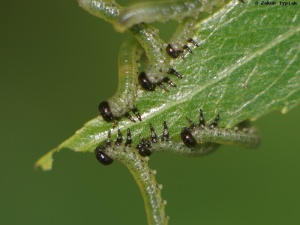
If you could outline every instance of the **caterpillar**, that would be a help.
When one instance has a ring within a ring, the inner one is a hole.
[[[219,114],[216,117],[212,123],[208,126],[205,125],[205,122],[202,109],[200,109],[199,114],[199,124],[197,125],[188,118],[187,119],[191,127],[184,127],[181,131],[181,138],[186,146],[192,148],[202,144],[208,143],[213,143],[229,145],[233,145],[245,147],[250,148],[255,148],[259,146],[260,142],[260,137],[257,131],[254,127],[242,127],[242,130],[239,130],[239,127],[235,127],[233,130],[231,129],[218,128]],[[244,125],[243,123],[239,126]]]
[[[142,54],[142,50],[140,45],[134,40],[130,40],[124,42],[120,47],[118,55],[118,70],[119,80],[118,89],[116,93],[110,98],[106,101],[101,102],[98,107],[100,114],[103,118],[105,120],[109,122],[117,119],[123,116],[128,117],[131,121],[135,122],[134,118],[129,114],[129,111],[132,111],[141,122],[141,117],[136,107],[137,92],[138,82],[137,78],[138,74],[138,67],[137,62]]]
[[[197,18],[200,12],[206,12],[211,13],[214,6],[220,6],[224,4],[224,0],[210,0],[212,1],[204,0],[178,0],[176,1],[168,1],[154,2],[138,3],[131,6],[125,8],[121,10],[114,23],[116,30],[123,32],[131,27],[136,24],[143,23],[149,23],[153,22],[158,21],[164,22],[170,20],[175,20],[180,21],[187,17],[192,17]]]
[[[121,145],[123,138],[119,129],[117,139],[114,144],[111,142],[110,133],[109,131],[108,136],[106,143],[106,147],[100,146],[95,149],[96,158],[101,164],[106,165],[110,165],[114,159],[118,160],[128,168],[140,188],[143,197],[147,215],[148,224],[164,225],[168,223],[168,217],[165,215],[164,208],[166,204],[166,201],[162,199],[161,194],[162,185],[158,184],[155,178],[156,171],[149,168],[148,163],[148,157],[144,157],[137,153],[135,148],[131,148],[131,134],[128,128],[125,144]]]

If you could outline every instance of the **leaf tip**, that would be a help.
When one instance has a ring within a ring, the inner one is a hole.
[[[53,161],[53,153],[55,149],[51,151],[46,154],[39,159],[38,159],[34,165],[34,167],[36,170],[40,167],[43,171],[48,171],[52,169]]]

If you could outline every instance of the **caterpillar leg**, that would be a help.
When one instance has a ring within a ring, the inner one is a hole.
[[[233,129],[228,129],[218,128],[219,114],[210,125],[206,126],[203,115],[203,112],[200,108],[199,117],[199,124],[195,125],[192,121],[188,119],[190,126],[189,128],[186,127],[182,129],[181,134],[181,138],[186,146],[192,148],[200,144],[211,143],[240,146],[250,148],[255,148],[259,146],[260,142],[260,137],[257,131],[254,127],[246,127],[241,130],[237,128]]]
[[[118,89],[116,93],[110,98],[106,101],[101,102],[99,105],[99,111],[104,120],[109,121],[113,121],[123,116],[128,117],[131,121],[135,122],[134,118],[129,114],[129,111],[132,111],[141,122],[141,117],[136,107],[137,91],[138,81],[137,77],[139,72],[138,71],[138,66],[137,62],[142,54],[142,49],[138,42],[134,40],[130,40],[123,43],[119,49],[118,60],[118,70],[119,80]]]

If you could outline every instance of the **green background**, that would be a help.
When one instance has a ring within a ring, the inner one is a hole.
[[[117,85],[117,51],[120,44],[128,35],[115,32],[111,25],[91,16],[79,8],[76,1],[50,0],[0,1],[0,80],[1,104],[0,117],[1,121],[0,182],[0,225],[80,225],[84,224],[123,225],[146,224],[143,202],[136,184],[126,168],[117,162],[108,167],[101,166],[95,159],[93,154],[86,154],[64,151],[55,155],[54,169],[49,172],[35,171],[32,166],[38,158],[70,136],[87,121],[98,115],[97,106],[99,102],[109,97],[115,92]],[[169,225],[267,225],[300,224],[300,148],[299,125],[300,106],[285,115],[275,112],[264,117],[255,122],[262,135],[262,145],[256,150],[250,150],[234,147],[221,147],[216,153],[200,158],[191,158],[163,153],[151,156],[150,166],[158,171],[157,180],[165,186],[161,194],[167,201],[166,212],[170,217]],[[170,32],[165,29],[162,36],[167,37]],[[173,30],[174,24],[163,26]]]

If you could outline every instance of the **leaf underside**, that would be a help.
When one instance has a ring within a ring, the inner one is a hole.
[[[221,118],[218,126],[230,128],[245,120],[254,120],[274,110],[279,110],[284,114],[299,103],[300,97],[300,73],[299,68],[300,62],[299,58],[300,44],[300,24],[299,11],[296,6],[267,6],[257,5],[249,1],[249,3],[241,4],[234,2],[229,3],[216,13],[206,18],[199,23],[199,32],[193,39],[199,44],[198,48],[193,49],[193,53],[186,56],[184,60],[180,57],[172,62],[173,67],[183,75],[182,79],[171,78],[176,82],[177,88],[169,88],[170,92],[165,92],[159,89],[154,92],[139,90],[137,105],[143,119],[143,122],[133,123],[125,118],[118,122],[117,127],[125,134],[126,128],[131,128],[134,144],[138,141],[140,137],[149,137],[149,122],[155,127],[157,134],[162,134],[162,121],[167,121],[171,137],[178,140],[181,127],[187,126],[186,116],[197,122],[199,107],[204,110],[206,121],[211,121],[218,112]],[[116,136],[117,129],[112,129],[112,124],[105,122],[100,116],[89,121],[71,137],[38,160],[35,166],[40,167],[44,170],[51,170],[53,161],[53,153],[65,148],[78,152],[93,152],[97,146],[106,140],[108,130],[112,130],[112,137]]]

